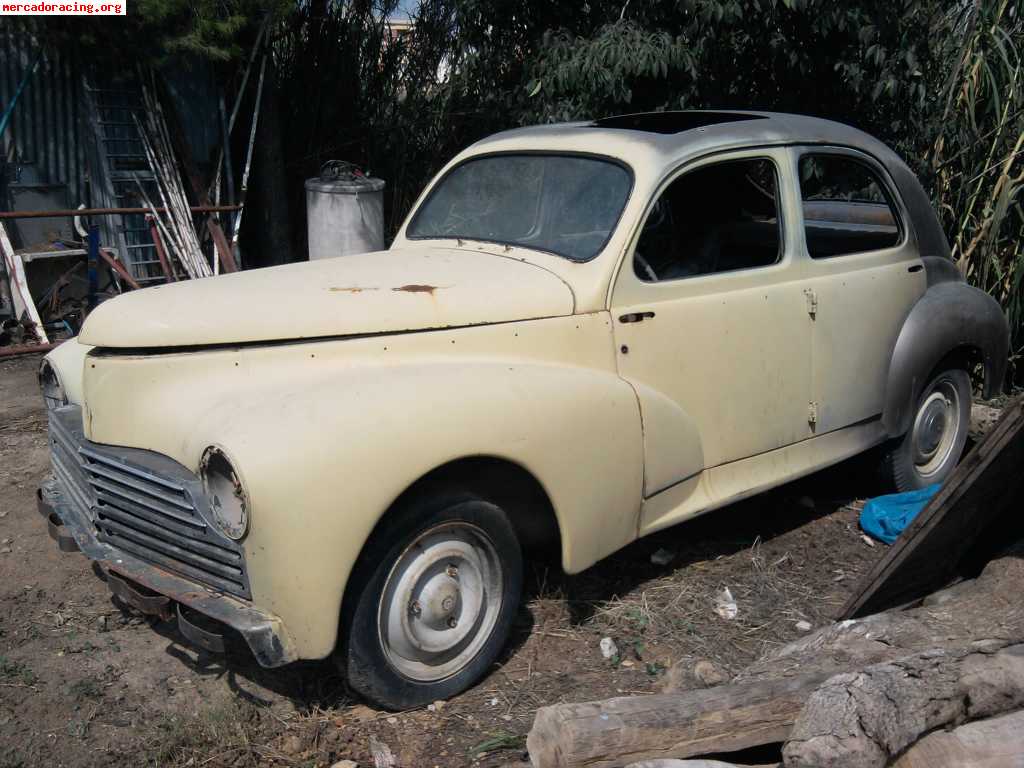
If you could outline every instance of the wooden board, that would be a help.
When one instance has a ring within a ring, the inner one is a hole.
[[[913,602],[946,585],[972,567],[977,567],[1020,534],[1024,508],[1024,398],[1019,398],[1006,407],[997,425],[964,459],[946,483],[895,542],[887,553],[864,579],[843,608],[839,619],[855,618]]]
[[[10,280],[15,315],[15,319],[20,320],[23,312],[33,324],[32,330],[41,344],[49,343],[39,315],[34,302],[29,291],[23,263],[20,256],[16,254],[6,232],[4,225],[0,221],[0,253],[3,257]]]

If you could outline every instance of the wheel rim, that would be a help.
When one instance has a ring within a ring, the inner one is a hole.
[[[951,380],[944,378],[935,382],[921,400],[913,426],[913,443],[915,467],[921,476],[928,477],[936,473],[945,466],[956,443],[961,428],[960,421],[960,398],[957,388]]]
[[[490,635],[502,608],[502,572],[495,548],[485,531],[466,523],[447,523],[424,531],[399,557],[386,579],[378,620],[380,642],[388,660],[399,673],[410,679],[425,682],[436,682],[457,673],[473,660]]]

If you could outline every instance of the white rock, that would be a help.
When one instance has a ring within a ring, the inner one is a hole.
[[[609,660],[618,655],[619,651],[614,641],[609,637],[603,637],[600,642],[600,649],[603,657]]]
[[[728,587],[725,587],[716,597],[715,612],[724,619],[728,620],[732,620],[736,618],[738,614],[738,607]]]
[[[802,632],[809,632],[812,628],[812,624],[804,620],[802,620],[795,623],[796,629]]]

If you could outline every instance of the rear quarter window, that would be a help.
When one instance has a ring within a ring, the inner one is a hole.
[[[836,257],[888,249],[901,243],[901,228],[893,203],[882,181],[868,165],[856,159],[839,154],[811,153],[802,156],[799,163],[800,183],[806,245],[809,255],[815,259]]]

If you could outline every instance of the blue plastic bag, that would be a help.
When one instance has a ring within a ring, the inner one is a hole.
[[[900,534],[912,521],[942,485],[937,483],[916,491],[887,495],[871,499],[865,504],[860,517],[860,526],[865,533],[887,544],[892,544]]]

